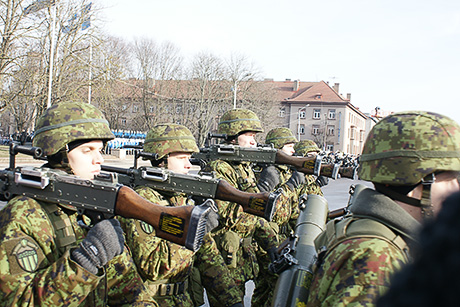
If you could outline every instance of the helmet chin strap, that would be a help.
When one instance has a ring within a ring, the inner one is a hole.
[[[384,185],[380,185],[376,186],[376,190],[383,194],[384,194],[391,198],[402,202],[415,207],[420,207],[423,220],[426,221],[432,219],[434,216],[433,205],[431,201],[431,187],[435,180],[435,174],[431,173],[423,178],[421,182],[422,186],[422,198],[418,199],[399,193]]]
[[[420,201],[420,204],[422,216],[425,221],[428,220],[432,219],[434,216],[433,205],[431,201],[431,187],[435,180],[436,179],[434,173],[431,173],[423,178],[422,181],[422,197]]]

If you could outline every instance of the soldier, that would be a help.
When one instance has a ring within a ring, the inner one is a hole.
[[[140,278],[127,248],[124,247],[124,239],[122,231],[117,220],[111,219],[104,220],[94,225],[89,231],[77,223],[77,211],[73,206],[39,201],[27,196],[17,196],[10,200],[4,209],[0,211],[0,305],[5,306],[45,305],[52,306],[103,306],[107,305],[146,306],[157,306]],[[90,180],[100,172],[100,166],[103,161],[101,153],[103,143],[113,138],[107,122],[101,112],[93,106],[85,103],[66,102],[53,105],[45,111],[37,123],[33,144],[43,149],[48,161],[44,166],[71,174]]]
[[[275,189],[284,184],[293,176],[298,184],[294,193],[291,194],[291,202],[294,206],[291,206],[291,214],[287,222],[277,225],[273,225],[275,229],[279,229],[279,241],[282,242],[288,237],[291,231],[295,226],[299,213],[299,209],[297,205],[299,198],[302,194],[314,194],[323,195],[321,190],[316,182],[316,178],[311,175],[304,175],[286,165],[265,165],[261,173],[257,185],[260,191],[270,191]],[[261,270],[259,274],[254,280],[256,287],[252,298],[252,302],[254,306],[270,305],[272,300],[274,288],[276,283],[277,276],[272,274],[265,270]],[[265,144],[271,144],[274,148],[278,149],[291,156],[296,153],[297,140],[290,129],[285,127],[280,127],[272,129],[268,132],[265,140]],[[269,265],[270,261],[267,256],[262,253],[257,253],[258,263],[266,267]],[[306,148],[301,147],[303,154]]]
[[[230,271],[236,282],[243,291],[246,282],[257,277],[259,270],[268,270],[268,266],[259,266],[255,252],[255,248],[261,248],[261,252],[273,254],[277,243],[277,235],[278,229],[274,229],[266,220],[244,213],[237,203],[217,202],[220,216],[219,227],[213,232],[224,259],[229,263]],[[225,142],[243,147],[256,147],[257,143],[255,139],[256,134],[263,131],[260,120],[253,111],[242,109],[233,109],[223,114],[218,127],[218,133],[227,135]],[[216,172],[217,176],[224,179],[239,190],[247,192],[259,192],[256,178],[250,163],[245,161],[231,162],[216,160],[209,164]],[[290,195],[299,183],[293,179],[281,187],[284,193],[281,202],[274,215],[274,225],[286,223],[290,217],[291,211]],[[267,300],[264,304],[271,304]],[[296,180],[301,180],[300,175]]]
[[[214,241],[209,234],[205,236],[202,246],[196,254],[184,247],[156,237],[153,228],[141,221],[132,219],[119,218],[123,229],[125,230],[127,243],[133,252],[133,258],[146,285],[155,295],[155,299],[160,306],[195,306],[190,294],[191,290],[189,279],[193,265],[201,274],[201,280],[210,295],[210,302],[212,306],[242,306],[243,293],[238,289],[233,281]],[[182,174],[187,174],[192,166],[189,160],[193,152],[198,152],[198,148],[190,130],[184,126],[175,124],[160,124],[151,129],[148,133],[144,144],[144,152],[157,154],[156,160],[151,160],[152,165],[164,167],[171,171]],[[186,194],[160,191],[144,186],[140,186],[135,189],[140,195],[154,203],[166,206],[194,205],[193,200],[187,198]],[[199,286],[199,290],[203,296],[203,288]],[[218,296],[218,301],[211,299]]]
[[[328,223],[326,229],[314,242],[319,253],[317,267],[310,291],[307,306],[342,306],[350,304],[372,306],[390,285],[390,277],[409,261],[417,243],[416,236],[422,222],[429,219],[439,211],[443,200],[452,193],[459,190],[457,178],[460,167],[460,126],[448,117],[434,113],[413,111],[393,114],[383,119],[373,127],[366,140],[360,160],[359,175],[361,179],[371,181],[376,189],[365,188],[355,196],[350,207],[350,215],[340,221],[334,220]]]
[[[326,176],[320,176],[316,177],[312,175],[305,175],[306,184],[302,186],[302,190],[299,193],[299,195],[306,194],[314,194],[323,196],[323,191],[322,193],[321,187],[327,185],[329,180]],[[310,140],[303,140],[295,144],[294,148],[296,156],[301,156],[305,157],[310,156],[316,156],[321,151],[315,142]]]

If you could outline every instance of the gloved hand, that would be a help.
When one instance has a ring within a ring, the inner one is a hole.
[[[210,232],[211,231],[218,226],[220,217],[218,213],[218,209],[213,199],[208,199],[203,203],[200,205],[210,207],[210,210],[208,211],[206,223],[205,228],[206,233]]]
[[[279,256],[278,252],[277,247],[274,247],[270,248],[267,252],[270,258],[271,262],[273,262],[277,260],[278,258],[279,260]]]
[[[76,262],[93,274],[97,274],[99,268],[103,267],[106,264],[115,256],[121,254],[124,248],[124,240],[123,231],[118,220],[112,219],[109,219],[99,222],[90,229],[85,239],[80,244],[78,248],[72,250],[70,258]]]
[[[273,190],[280,182],[280,177],[279,172],[276,168],[275,166],[271,165],[267,167],[261,172],[261,173],[257,186],[261,192],[269,192]]]
[[[322,187],[328,184],[329,180],[330,179],[324,176],[318,176],[316,180],[316,183],[321,187]]]
[[[211,231],[218,226],[219,222],[219,215],[217,211],[218,210],[211,209],[208,215],[208,217],[205,229],[207,233]]]
[[[286,183],[287,186],[293,191],[299,186],[306,183],[304,174],[297,171],[294,171],[289,179]]]

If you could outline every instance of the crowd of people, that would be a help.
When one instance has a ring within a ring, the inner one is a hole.
[[[292,235],[299,215],[299,201],[305,195],[322,195],[321,187],[328,183],[327,178],[303,173],[287,165],[260,164],[255,172],[254,164],[248,161],[233,161],[222,158],[208,163],[216,177],[244,193],[278,193],[277,207],[270,221],[247,212],[238,203],[216,199],[212,213],[218,222],[208,229],[197,252],[156,236],[152,226],[127,216],[105,219],[87,228],[89,222],[73,205],[50,202],[31,196],[17,195],[0,212],[0,306],[40,305],[71,306],[199,306],[204,304],[204,289],[211,306],[243,306],[246,282],[253,280],[255,285],[251,306],[272,306],[278,275],[268,270],[269,264],[277,260],[279,244]],[[374,306],[426,306],[438,303],[437,296],[442,295],[442,305],[455,305],[454,288],[456,272],[457,238],[456,214],[459,210],[460,126],[446,116],[422,111],[397,113],[382,119],[370,132],[359,157],[338,153],[323,153],[313,141],[298,141],[289,128],[279,127],[268,131],[264,142],[288,156],[321,157],[323,162],[352,167],[359,165],[359,179],[372,182],[375,188],[364,188],[355,195],[346,216],[329,221],[315,241],[317,256],[308,298],[302,296],[297,303],[303,306]],[[111,130],[101,111],[88,103],[62,102],[50,106],[38,121],[31,144],[42,148],[47,161],[44,167],[92,181],[101,170],[103,150],[142,145],[153,166],[186,176],[192,168],[190,159],[199,149],[190,130],[185,126],[167,123],[154,126],[146,135]],[[223,143],[248,148],[257,148],[256,135],[264,131],[262,123],[252,110],[232,109],[223,114],[218,125],[218,133],[226,136]],[[156,190],[148,186],[137,186],[133,189],[148,202],[165,206],[201,205],[198,201],[182,193]],[[434,258],[443,262],[436,266],[431,265]],[[83,228],[81,220],[87,221]]]

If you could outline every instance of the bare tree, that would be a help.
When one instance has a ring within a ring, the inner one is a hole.
[[[141,113],[137,118],[143,122],[146,129],[149,129],[156,124],[165,120],[170,119],[170,105],[173,95],[178,90],[174,86],[176,83],[170,80],[177,80],[181,74],[182,57],[178,48],[170,42],[166,42],[159,44],[151,39],[141,38],[143,39],[135,39],[133,46],[133,51],[135,62],[137,63],[135,71],[140,81],[140,86],[142,94],[140,101],[141,109]]]

